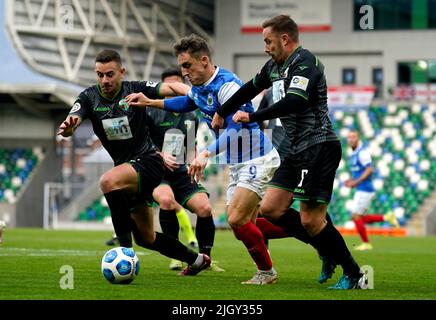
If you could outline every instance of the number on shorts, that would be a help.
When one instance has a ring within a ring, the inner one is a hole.
[[[251,176],[250,178],[253,179],[256,177],[257,171],[257,167],[254,165],[253,165],[249,167],[249,172]]]
[[[308,172],[308,170],[306,169],[302,169],[301,172],[301,180],[299,184],[298,183],[298,187],[302,187],[304,178],[305,176]]]

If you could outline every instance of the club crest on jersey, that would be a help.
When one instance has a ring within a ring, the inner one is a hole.
[[[209,93],[207,99],[207,104],[208,106],[212,106],[213,104],[213,98],[211,94],[212,93]]]
[[[124,98],[120,100],[118,104],[121,109],[125,111],[127,111],[129,109],[129,105],[127,101]]]

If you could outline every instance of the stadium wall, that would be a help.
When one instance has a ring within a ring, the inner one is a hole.
[[[23,139],[22,144],[31,137],[34,139],[41,139],[43,140],[48,139],[52,141],[54,132],[53,121],[48,118],[44,118],[30,117],[22,113],[17,112],[14,114],[0,116],[0,137],[3,139],[13,139],[10,144],[12,148],[17,141],[15,139]]]
[[[382,67],[384,76],[384,93],[386,94],[389,88],[397,84],[397,61],[413,61],[421,59],[434,59],[434,52],[436,52],[436,30],[359,31],[353,31],[353,1],[347,0],[331,0],[331,31],[325,32],[305,32],[300,34],[300,41],[302,45],[318,55],[325,65],[327,78],[329,85],[342,85],[342,68],[352,67],[356,69],[357,85],[372,85],[372,67]],[[250,80],[268,58],[264,52],[262,33],[241,33],[241,11],[240,0],[221,0],[216,2],[215,15],[215,33],[217,46],[214,50],[214,57],[215,63],[236,72],[243,81]]]

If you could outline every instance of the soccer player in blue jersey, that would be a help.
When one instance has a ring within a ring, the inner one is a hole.
[[[345,187],[354,188],[355,190],[353,201],[352,216],[357,231],[363,242],[354,249],[360,251],[370,250],[373,248],[369,241],[365,225],[371,223],[387,221],[395,227],[399,226],[398,220],[392,211],[385,215],[379,214],[366,214],[367,211],[375,195],[375,189],[372,180],[372,175],[373,169],[371,156],[368,150],[364,147],[359,138],[359,134],[355,129],[349,132],[347,139],[348,143],[352,150],[349,160],[351,165],[351,178],[345,182]]]
[[[238,124],[232,121],[232,114],[226,118],[225,129],[216,140],[204,150],[191,162],[189,170],[192,176],[198,179],[202,176],[208,159],[225,151],[225,161],[230,164],[230,180],[227,191],[228,221],[237,239],[241,240],[247,248],[258,269],[253,278],[241,283],[246,284],[271,284],[277,281],[277,273],[273,267],[270,256],[263,240],[263,235],[254,222],[259,202],[264,193],[265,187],[280,163],[279,155],[269,139],[264,135],[257,124]],[[162,100],[153,100],[140,93],[128,96],[127,100],[131,106],[149,106],[175,112],[187,112],[199,109],[205,121],[210,127],[213,116],[217,108],[228,100],[242,85],[242,81],[233,73],[214,65],[211,60],[210,51],[206,41],[197,35],[191,35],[180,40],[174,47],[182,74],[188,78],[193,86],[186,96]],[[241,105],[241,110],[252,112],[253,108],[251,102]]]

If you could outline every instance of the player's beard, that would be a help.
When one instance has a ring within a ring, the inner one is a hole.
[[[116,93],[118,90],[117,86],[115,85],[104,85],[102,86],[102,90],[104,94],[104,95],[110,98],[114,98],[113,97]]]

